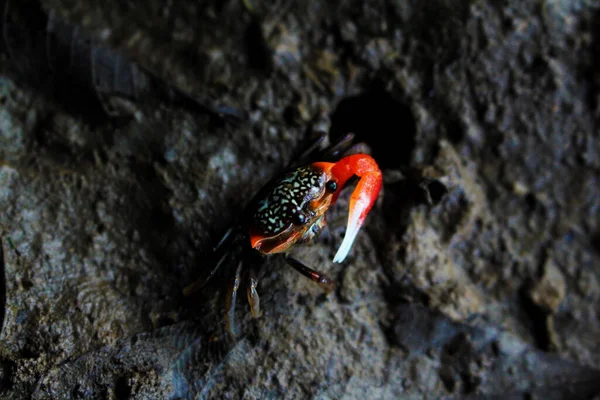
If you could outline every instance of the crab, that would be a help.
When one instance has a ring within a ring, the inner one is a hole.
[[[375,160],[369,154],[359,153],[339,157],[339,153],[348,149],[354,135],[349,134],[338,143],[321,152],[320,156],[324,158],[340,158],[336,161],[319,161],[307,163],[300,162],[272,180],[258,192],[237,221],[230,227],[214,249],[215,263],[207,278],[195,282],[184,289],[184,294],[189,295],[205,285],[228,257],[230,249],[242,246],[256,253],[268,256],[276,254],[284,254],[286,262],[303,275],[315,282],[327,293],[334,291],[335,283],[328,276],[311,268],[287,254],[294,245],[313,243],[326,225],[326,211],[335,203],[348,180],[354,176],[360,178],[350,198],[348,219],[345,236],[332,262],[342,263],[346,258],[365,219],[378,197],[382,186],[382,174]],[[225,317],[226,329],[232,337],[236,336],[234,314],[237,293],[242,280],[243,258],[241,256],[227,293]],[[260,315],[260,301],[257,289],[258,281],[255,269],[249,268],[246,277],[246,290],[252,316],[257,319]],[[305,153],[305,157],[310,155],[326,137],[322,137]]]

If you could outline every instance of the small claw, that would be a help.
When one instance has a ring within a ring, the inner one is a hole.
[[[361,203],[354,208],[351,207],[351,209],[348,220],[346,232],[343,241],[334,257],[333,262],[341,263],[345,259],[351,248],[364,219],[365,218],[361,219],[360,216],[363,212],[365,208],[365,204]]]
[[[345,259],[351,248],[359,230],[367,215],[374,204],[378,196],[382,186],[382,174],[376,162],[371,156],[364,154],[357,154],[345,157],[337,163],[331,170],[332,174],[338,181],[338,191],[334,196],[334,202],[337,198],[339,192],[345,183],[351,176],[356,175],[361,178],[351,196],[350,203],[350,207],[346,232],[344,239],[334,258],[333,262],[341,262]]]

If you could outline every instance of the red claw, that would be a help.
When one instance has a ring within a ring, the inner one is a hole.
[[[343,187],[349,178],[355,175],[361,178],[351,196],[346,234],[334,258],[333,262],[342,262],[349,252],[358,232],[368,213],[374,204],[378,196],[382,186],[382,174],[376,162],[371,156],[364,154],[355,154],[343,158],[338,162],[333,164],[327,163],[314,163],[320,165],[331,172],[332,177],[337,181],[337,189],[333,196],[332,204],[336,201]]]

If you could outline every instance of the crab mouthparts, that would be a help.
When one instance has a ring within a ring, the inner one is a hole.
[[[349,252],[364,220],[369,207],[368,203],[357,201],[355,205],[350,209],[352,210],[349,216],[346,232],[343,240],[332,262],[340,263],[345,259]]]

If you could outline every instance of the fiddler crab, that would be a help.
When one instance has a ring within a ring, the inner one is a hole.
[[[284,254],[286,262],[303,275],[315,282],[329,294],[336,284],[328,277],[286,254],[294,245],[312,243],[326,225],[325,212],[335,203],[348,180],[356,175],[360,179],[350,198],[347,226],[344,238],[332,262],[340,263],[346,258],[361,227],[378,196],[382,187],[382,173],[374,159],[369,154],[359,153],[344,156],[336,162],[321,161],[297,164],[272,180],[258,192],[237,221],[232,225],[214,249],[215,263],[207,278],[195,282],[184,289],[184,294],[189,295],[204,286],[226,259],[232,247],[245,246],[263,255]],[[227,293],[225,318],[226,330],[235,338],[234,310],[237,294],[242,278],[242,261],[239,261]],[[246,276],[246,292],[253,318],[260,317],[260,302],[257,290],[258,281],[256,271],[249,267]],[[340,153],[347,153],[354,135],[348,134],[340,142],[319,153],[321,159],[335,159],[340,157]],[[309,157],[326,137],[322,135],[304,154],[303,158]]]

